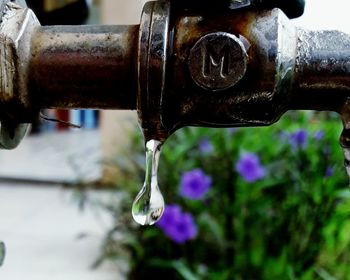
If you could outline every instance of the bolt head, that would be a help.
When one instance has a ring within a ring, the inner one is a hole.
[[[1,113],[0,149],[14,149],[24,137],[29,125],[24,123],[38,114],[31,103],[31,98],[29,95],[27,86],[28,84],[29,59],[31,54],[31,37],[34,29],[40,25],[33,12],[26,8],[25,0],[0,0],[0,72],[2,73],[0,79],[0,93]]]
[[[0,69],[3,74],[1,78],[0,95],[0,100],[2,104],[15,104],[21,108],[17,111],[23,110],[24,112],[26,108],[31,107],[27,90],[27,85],[28,67],[31,54],[30,50],[31,38],[34,29],[40,25],[37,19],[32,11],[19,5],[16,1],[2,1],[3,6],[2,7],[0,22],[0,61],[1,59]],[[15,120],[16,116],[12,116]]]
[[[242,79],[246,72],[248,58],[245,46],[247,41],[246,38],[244,41],[232,34],[224,32],[214,32],[206,35],[200,38],[191,49],[188,62],[190,74],[195,83],[204,89],[211,91],[221,91],[229,88],[233,86]]]

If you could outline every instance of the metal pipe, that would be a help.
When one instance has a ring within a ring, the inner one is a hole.
[[[311,109],[336,111],[344,115],[345,110],[350,116],[350,50],[350,36],[334,31],[311,32],[296,28],[280,9],[259,9],[254,6],[243,9],[222,9],[208,13],[200,9],[189,10],[175,6],[170,10],[172,1],[149,2],[145,5],[140,26],[61,26],[41,27],[32,12],[9,0],[5,3],[2,20],[0,24],[0,42],[3,47],[1,69],[2,77],[0,121],[9,123],[9,127],[25,122],[32,122],[41,108],[64,108],[137,109],[146,140],[155,139],[164,141],[174,131],[186,125],[222,127],[233,126],[252,126],[269,125],[277,121],[289,109]]]
[[[350,35],[337,31],[309,31],[298,28],[298,46],[297,50],[293,92],[291,100],[290,109],[327,110],[340,112],[350,94]]]
[[[129,26],[50,26],[38,27],[33,34],[31,45],[31,55],[29,65],[29,90],[39,108],[64,108],[68,109],[75,108],[124,109],[136,109],[136,94],[137,90],[136,77],[136,59],[139,25],[131,25]]]

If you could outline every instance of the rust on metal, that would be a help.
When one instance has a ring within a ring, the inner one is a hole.
[[[276,121],[285,111],[287,107],[289,89],[292,81],[288,75],[287,71],[293,71],[293,45],[296,53],[296,37],[286,16],[278,9],[267,11],[231,11],[226,14],[192,14],[178,17],[175,21],[173,43],[173,52],[169,61],[171,62],[167,95],[163,99],[163,112],[162,121],[171,131],[185,125],[222,127],[235,126],[268,125]],[[214,32],[225,32],[237,37],[244,37],[250,46],[247,52],[248,58],[246,74],[235,85],[214,95],[196,84],[191,77],[188,62],[190,51],[199,39]],[[288,48],[281,44],[282,38],[291,36],[295,40],[285,42]],[[288,57],[288,62],[281,61]]]
[[[250,1],[231,1],[232,7],[224,5],[212,10],[205,6],[192,4],[188,6],[186,1],[177,2],[164,0],[146,3],[140,25],[120,26],[53,26],[41,27],[37,21],[34,14],[18,1],[0,0],[1,17],[0,26],[0,55],[2,59],[0,75],[0,121],[9,123],[8,127],[15,127],[24,122],[31,122],[42,108],[60,108],[137,109],[146,140],[154,138],[163,141],[175,130],[188,125],[218,127],[251,126],[269,125],[277,121],[286,110],[301,109],[330,110],[350,115],[350,36],[334,31],[311,32],[296,28],[282,10],[264,5],[248,5]],[[256,3],[269,3],[264,1],[252,1]]]
[[[146,142],[153,139],[156,139],[161,142],[165,141],[169,135],[169,129],[163,126],[161,119],[163,114],[163,100],[167,95],[166,82],[169,66],[168,58],[171,47],[169,44],[170,7],[170,3],[165,1],[146,2],[141,18],[140,30],[137,57],[137,70],[138,91],[137,106],[139,119]]]
[[[32,11],[24,8],[13,2],[8,2],[3,5],[2,17],[0,25],[0,88],[0,112],[1,120],[5,120],[9,122],[14,121],[24,121],[33,117],[33,105],[31,101],[31,97],[27,87],[28,75],[28,66],[30,58],[30,39],[34,29],[40,25]]]
[[[136,72],[135,57],[138,35],[138,26],[55,26],[51,27],[41,27],[37,29],[32,40],[30,67],[30,88],[33,93],[37,103],[43,108],[80,108],[119,109],[136,109],[136,87],[135,76]]]

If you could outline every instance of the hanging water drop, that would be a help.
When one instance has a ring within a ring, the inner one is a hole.
[[[146,143],[146,161],[145,180],[143,186],[133,202],[132,211],[132,215],[134,219],[138,224],[143,225],[151,225],[157,222],[161,217],[164,211],[164,200],[159,188],[158,183],[158,178],[157,176],[161,145],[161,142],[156,140],[151,140]]]

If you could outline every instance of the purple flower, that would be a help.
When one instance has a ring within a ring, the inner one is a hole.
[[[206,138],[204,138],[200,140],[199,145],[199,149],[202,153],[207,154],[211,153],[212,151],[213,153],[214,148],[210,141]]]
[[[211,185],[212,181],[211,177],[206,175],[201,169],[198,168],[191,171],[187,172],[186,172],[182,175],[180,185],[180,194],[184,197],[194,200],[198,200],[204,197],[204,196],[208,191]]]
[[[319,130],[315,132],[314,137],[316,140],[321,140],[323,139],[325,134],[323,130]]]
[[[243,178],[246,182],[251,183],[256,181],[264,177],[266,173],[264,168],[260,163],[259,157],[255,154],[251,153],[246,153],[242,154],[239,160],[236,164],[236,170]]]
[[[161,218],[157,223],[157,224],[160,228],[164,229],[168,227],[168,225],[174,224],[176,219],[181,216],[181,209],[179,205],[169,205],[165,207],[164,212]]]
[[[329,166],[328,166],[325,172],[325,177],[330,177],[334,174],[334,170],[333,167]]]
[[[307,143],[308,133],[306,130],[300,129],[294,132],[289,135],[289,142],[293,149],[303,149],[306,147]]]
[[[165,235],[175,242],[179,244],[183,244],[188,240],[194,239],[197,234],[197,228],[192,216],[190,213],[183,213],[179,205],[167,205],[162,217],[157,224],[158,227],[162,229]]]

